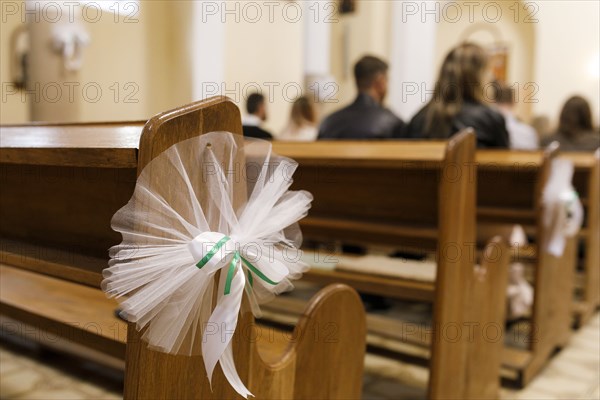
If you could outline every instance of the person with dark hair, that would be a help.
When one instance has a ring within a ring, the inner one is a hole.
[[[388,64],[375,56],[364,56],[355,64],[354,71],[355,81],[359,94],[353,103],[325,118],[320,127],[318,139],[380,139],[400,137],[405,124],[391,111],[383,106],[383,101],[387,93],[388,83]]]
[[[582,96],[573,96],[566,101],[560,114],[558,130],[555,134],[543,140],[544,146],[556,140],[560,143],[560,149],[564,151],[593,151],[600,147],[600,133],[593,128],[591,110],[588,102]]]
[[[539,138],[535,129],[518,119],[514,111],[515,101],[515,91],[506,84],[494,83],[494,101],[499,112],[504,116],[506,123],[506,128],[509,134],[510,148],[521,150],[534,150],[539,148]]]
[[[470,126],[475,130],[478,147],[483,148],[489,147],[504,148],[509,148],[509,138],[504,118],[501,114],[484,103],[484,89],[486,76],[489,72],[488,63],[488,56],[480,46],[469,43],[464,43],[451,50],[443,62],[435,87],[433,98],[411,120],[406,131],[406,136],[413,138],[432,138],[445,139]]]
[[[290,141],[313,141],[317,138],[316,118],[316,114],[314,106],[307,96],[302,96],[297,98],[292,105],[291,114],[289,123],[279,136],[279,140]]]
[[[257,93],[252,93],[247,100],[246,107],[247,115],[242,118],[243,133],[245,137],[250,137],[269,140],[273,139],[272,135],[260,126],[267,118],[266,105],[265,97],[261,94]]]

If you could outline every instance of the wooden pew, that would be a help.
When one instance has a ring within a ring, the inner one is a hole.
[[[407,251],[436,253],[437,269],[435,281],[426,281],[380,274],[376,265],[365,264],[362,272],[312,268],[304,279],[319,283],[343,282],[365,293],[434,303],[433,332],[426,340],[431,346],[428,396],[433,399],[444,398],[481,399],[498,397],[501,341],[484,340],[483,328],[488,324],[503,327],[507,272],[508,252],[501,241],[491,243],[497,251],[495,258],[490,256],[481,264],[487,275],[478,274],[475,268],[475,202],[477,178],[475,164],[475,143],[473,132],[463,132],[447,142],[368,142],[274,143],[274,151],[299,161],[299,167],[294,179],[294,187],[308,189],[315,197],[311,214],[300,223],[306,239],[327,242],[334,240],[353,245],[384,245]],[[474,335],[469,342],[466,327],[471,323],[476,326]],[[449,329],[459,327],[459,340],[450,337]]]
[[[278,152],[297,159],[301,163],[299,175],[303,174],[317,165],[321,166],[321,177],[312,177],[317,173],[307,172],[313,181],[338,179],[333,171],[343,167],[342,161],[346,159],[356,167],[342,177],[347,186],[341,189],[324,181],[321,186],[313,184],[313,194],[330,206],[323,206],[324,214],[341,215],[351,221],[324,218],[314,221],[315,213],[302,223],[306,235],[322,233],[348,243],[368,244],[369,240],[380,244],[387,244],[391,236],[404,233],[396,243],[401,243],[404,250],[422,250],[422,242],[429,240],[429,248],[435,241],[435,234],[413,223],[425,214],[414,210],[425,206],[424,196],[417,194],[410,200],[396,204],[408,210],[410,222],[400,221],[403,229],[390,228],[388,222],[393,221],[396,215],[382,217],[383,209],[392,209],[386,202],[398,198],[393,187],[382,193],[375,191],[372,184],[363,176],[367,167],[393,154],[401,154],[405,148],[412,162],[420,157],[425,161],[432,155],[416,150],[417,143],[411,142],[396,143],[390,142],[367,143],[341,142],[306,144],[281,143],[274,146]],[[476,153],[477,173],[477,213],[478,229],[487,242],[490,237],[487,232],[510,232],[514,224],[521,224],[537,243],[544,243],[547,234],[542,222],[544,208],[541,196],[549,176],[551,160],[559,153],[555,145],[543,151],[524,152],[501,150],[481,150]],[[575,251],[574,241],[570,240],[562,258],[558,259],[538,250],[536,245],[512,249],[513,258],[526,260],[533,265],[533,279],[536,287],[531,324],[532,332],[516,337],[524,349],[507,346],[503,352],[503,365],[520,385],[528,383],[545,364],[554,351],[567,343],[571,333],[571,305],[563,299],[569,298],[573,287],[573,274]],[[401,290],[407,298],[431,302],[431,284],[416,281],[407,286],[386,277],[350,274],[344,271],[322,271],[316,269],[306,277],[318,282],[344,281],[361,291],[396,297]],[[334,188],[355,201],[346,208],[335,201]],[[426,180],[422,175],[419,179],[396,179],[410,194],[413,186],[407,184]],[[361,225],[352,220],[352,212],[360,214]],[[389,171],[378,171],[388,179],[394,180]],[[312,187],[303,177],[300,183],[303,187]],[[363,185],[359,190],[352,189],[356,181]],[[369,231],[369,239],[365,241],[363,231]],[[333,152],[332,147],[343,149]],[[368,205],[374,201],[377,207]]]
[[[568,240],[563,256],[559,258],[549,255],[544,248],[548,233],[543,224],[544,206],[542,199],[542,194],[549,177],[551,161],[558,153],[558,145],[550,145],[545,151],[481,150],[477,152],[478,176],[478,225],[482,229],[490,224],[495,227],[501,225],[509,227],[515,224],[521,224],[529,236],[534,239],[534,244],[523,248],[513,248],[514,258],[523,259],[533,265],[534,302],[532,307],[531,332],[518,338],[524,349],[508,347],[504,354],[503,365],[516,372],[518,381],[522,386],[527,384],[546,363],[555,350],[562,347],[567,343],[571,333],[572,310],[571,303],[565,299],[572,299],[575,255],[575,239]]]
[[[569,158],[574,164],[575,169],[573,184],[579,195],[585,210],[584,224],[579,236],[578,245],[583,249],[584,257],[579,261],[582,271],[579,275],[581,282],[575,282],[579,292],[574,307],[577,325],[580,326],[586,323],[600,305],[600,196],[599,192],[600,172],[600,149],[593,154],[580,152],[561,153],[561,157]]]
[[[200,357],[174,357],[148,350],[136,330],[114,316],[116,301],[106,298],[99,288],[102,270],[108,263],[107,249],[121,240],[110,228],[111,216],[129,200],[134,189],[136,176],[149,161],[175,143],[212,131],[229,131],[241,135],[241,121],[238,108],[226,98],[216,97],[158,115],[146,122],[95,124],[40,124],[1,127],[0,176],[0,211],[1,269],[0,314],[44,332],[49,332],[103,354],[108,354],[126,361],[125,398],[232,398],[236,396],[217,366],[210,390]],[[234,338],[234,356],[240,375],[257,398],[359,398],[361,392],[365,333],[364,312],[359,298],[353,290],[344,285],[334,285],[324,289],[311,301],[296,329],[294,340],[286,340],[287,348],[274,349],[270,334],[262,334],[249,311],[242,313],[237,332]],[[323,335],[318,340],[307,333],[330,323],[340,328],[333,342]],[[9,331],[3,322],[2,334],[19,334],[13,330]]]
[[[137,146],[143,126],[142,121],[117,124],[39,124],[1,127],[0,174],[2,190],[0,194],[0,257],[1,269],[0,313],[25,325],[10,333],[18,334],[32,327],[40,338],[47,332],[53,334],[61,348],[73,348],[72,343],[82,345],[96,353],[124,360],[127,329],[126,324],[113,315],[118,303],[109,299],[99,290],[102,270],[108,263],[107,249],[120,241],[120,236],[110,229],[111,216],[130,199],[135,183],[138,151]]]

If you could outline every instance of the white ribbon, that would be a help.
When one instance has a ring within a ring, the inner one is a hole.
[[[543,200],[545,208],[544,215],[544,225],[549,231],[548,238],[546,244],[546,250],[551,254],[557,257],[561,257],[565,249],[567,238],[576,235],[580,229],[583,222],[584,212],[578,196],[571,183],[574,171],[574,164],[569,160],[561,158],[557,158],[552,161],[551,167],[550,176],[543,193]]]
[[[110,249],[109,267],[103,271],[102,287],[108,295],[121,299],[122,315],[140,330],[144,329],[143,338],[151,349],[171,354],[192,355],[202,354],[209,382],[218,363],[234,389],[243,397],[251,395],[239,377],[234,364],[231,340],[236,328],[244,294],[254,315],[260,315],[260,305],[277,294],[292,288],[291,280],[298,279],[308,266],[300,261],[297,248],[301,238],[296,222],[307,214],[312,198],[308,192],[288,190],[292,183],[291,177],[297,165],[291,160],[272,155],[270,142],[244,139],[227,132],[212,132],[177,143],[151,161],[140,174],[131,200],[114,215],[111,226],[123,235],[123,243]],[[248,201],[234,207],[233,200],[239,198],[234,190],[242,190]],[[244,163],[238,165],[239,155],[243,149]],[[220,271],[217,285],[214,285],[216,271]],[[246,185],[236,185],[240,178]]]
[[[210,382],[217,362],[219,362],[226,378],[237,393],[246,398],[251,394],[242,382],[238,374],[234,364],[231,340],[236,329],[242,298],[247,280],[244,274],[244,269],[248,276],[255,275],[252,279],[262,279],[261,274],[267,278],[267,283],[276,284],[288,276],[289,272],[286,266],[275,258],[265,259],[264,255],[270,254],[265,245],[257,242],[247,243],[243,246],[235,240],[235,236],[229,237],[219,232],[205,232],[195,237],[188,245],[188,249],[197,262],[197,267],[201,269],[210,277],[221,269],[219,283],[217,304],[204,331],[202,345],[202,353],[207,374]]]

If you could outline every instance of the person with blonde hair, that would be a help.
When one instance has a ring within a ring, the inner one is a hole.
[[[464,43],[451,50],[444,60],[435,87],[433,97],[411,120],[404,135],[410,138],[424,138],[445,139],[455,134],[460,130],[471,127],[475,130],[478,148],[509,148],[509,138],[504,117],[498,112],[487,105],[484,100],[484,91],[486,83],[491,82],[488,56],[483,48],[473,43]]]
[[[292,105],[290,119],[289,123],[279,136],[279,140],[286,141],[315,141],[318,133],[316,125],[316,114],[314,106],[306,96],[303,96],[296,99]]]

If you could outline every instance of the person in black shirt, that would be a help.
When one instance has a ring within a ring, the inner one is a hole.
[[[354,69],[355,80],[359,94],[353,103],[342,109],[328,116],[321,124],[319,131],[318,139],[380,139],[400,137],[405,124],[393,112],[386,108],[382,104],[387,92],[388,82],[387,72],[389,67],[384,61],[372,56],[365,56],[356,63]]]
[[[504,117],[483,102],[484,94],[484,78],[488,70],[488,58],[484,50],[476,44],[465,43],[453,49],[446,57],[441,68],[432,100],[412,118],[405,132],[405,136],[409,138],[436,138],[445,139],[466,128],[471,127],[475,130],[478,148],[509,148],[509,138]]]
[[[243,133],[245,137],[250,137],[269,140],[273,139],[272,135],[268,132],[260,127],[260,126],[267,118],[265,97],[261,94],[257,93],[253,93],[248,97],[246,105],[247,115],[242,120]]]

